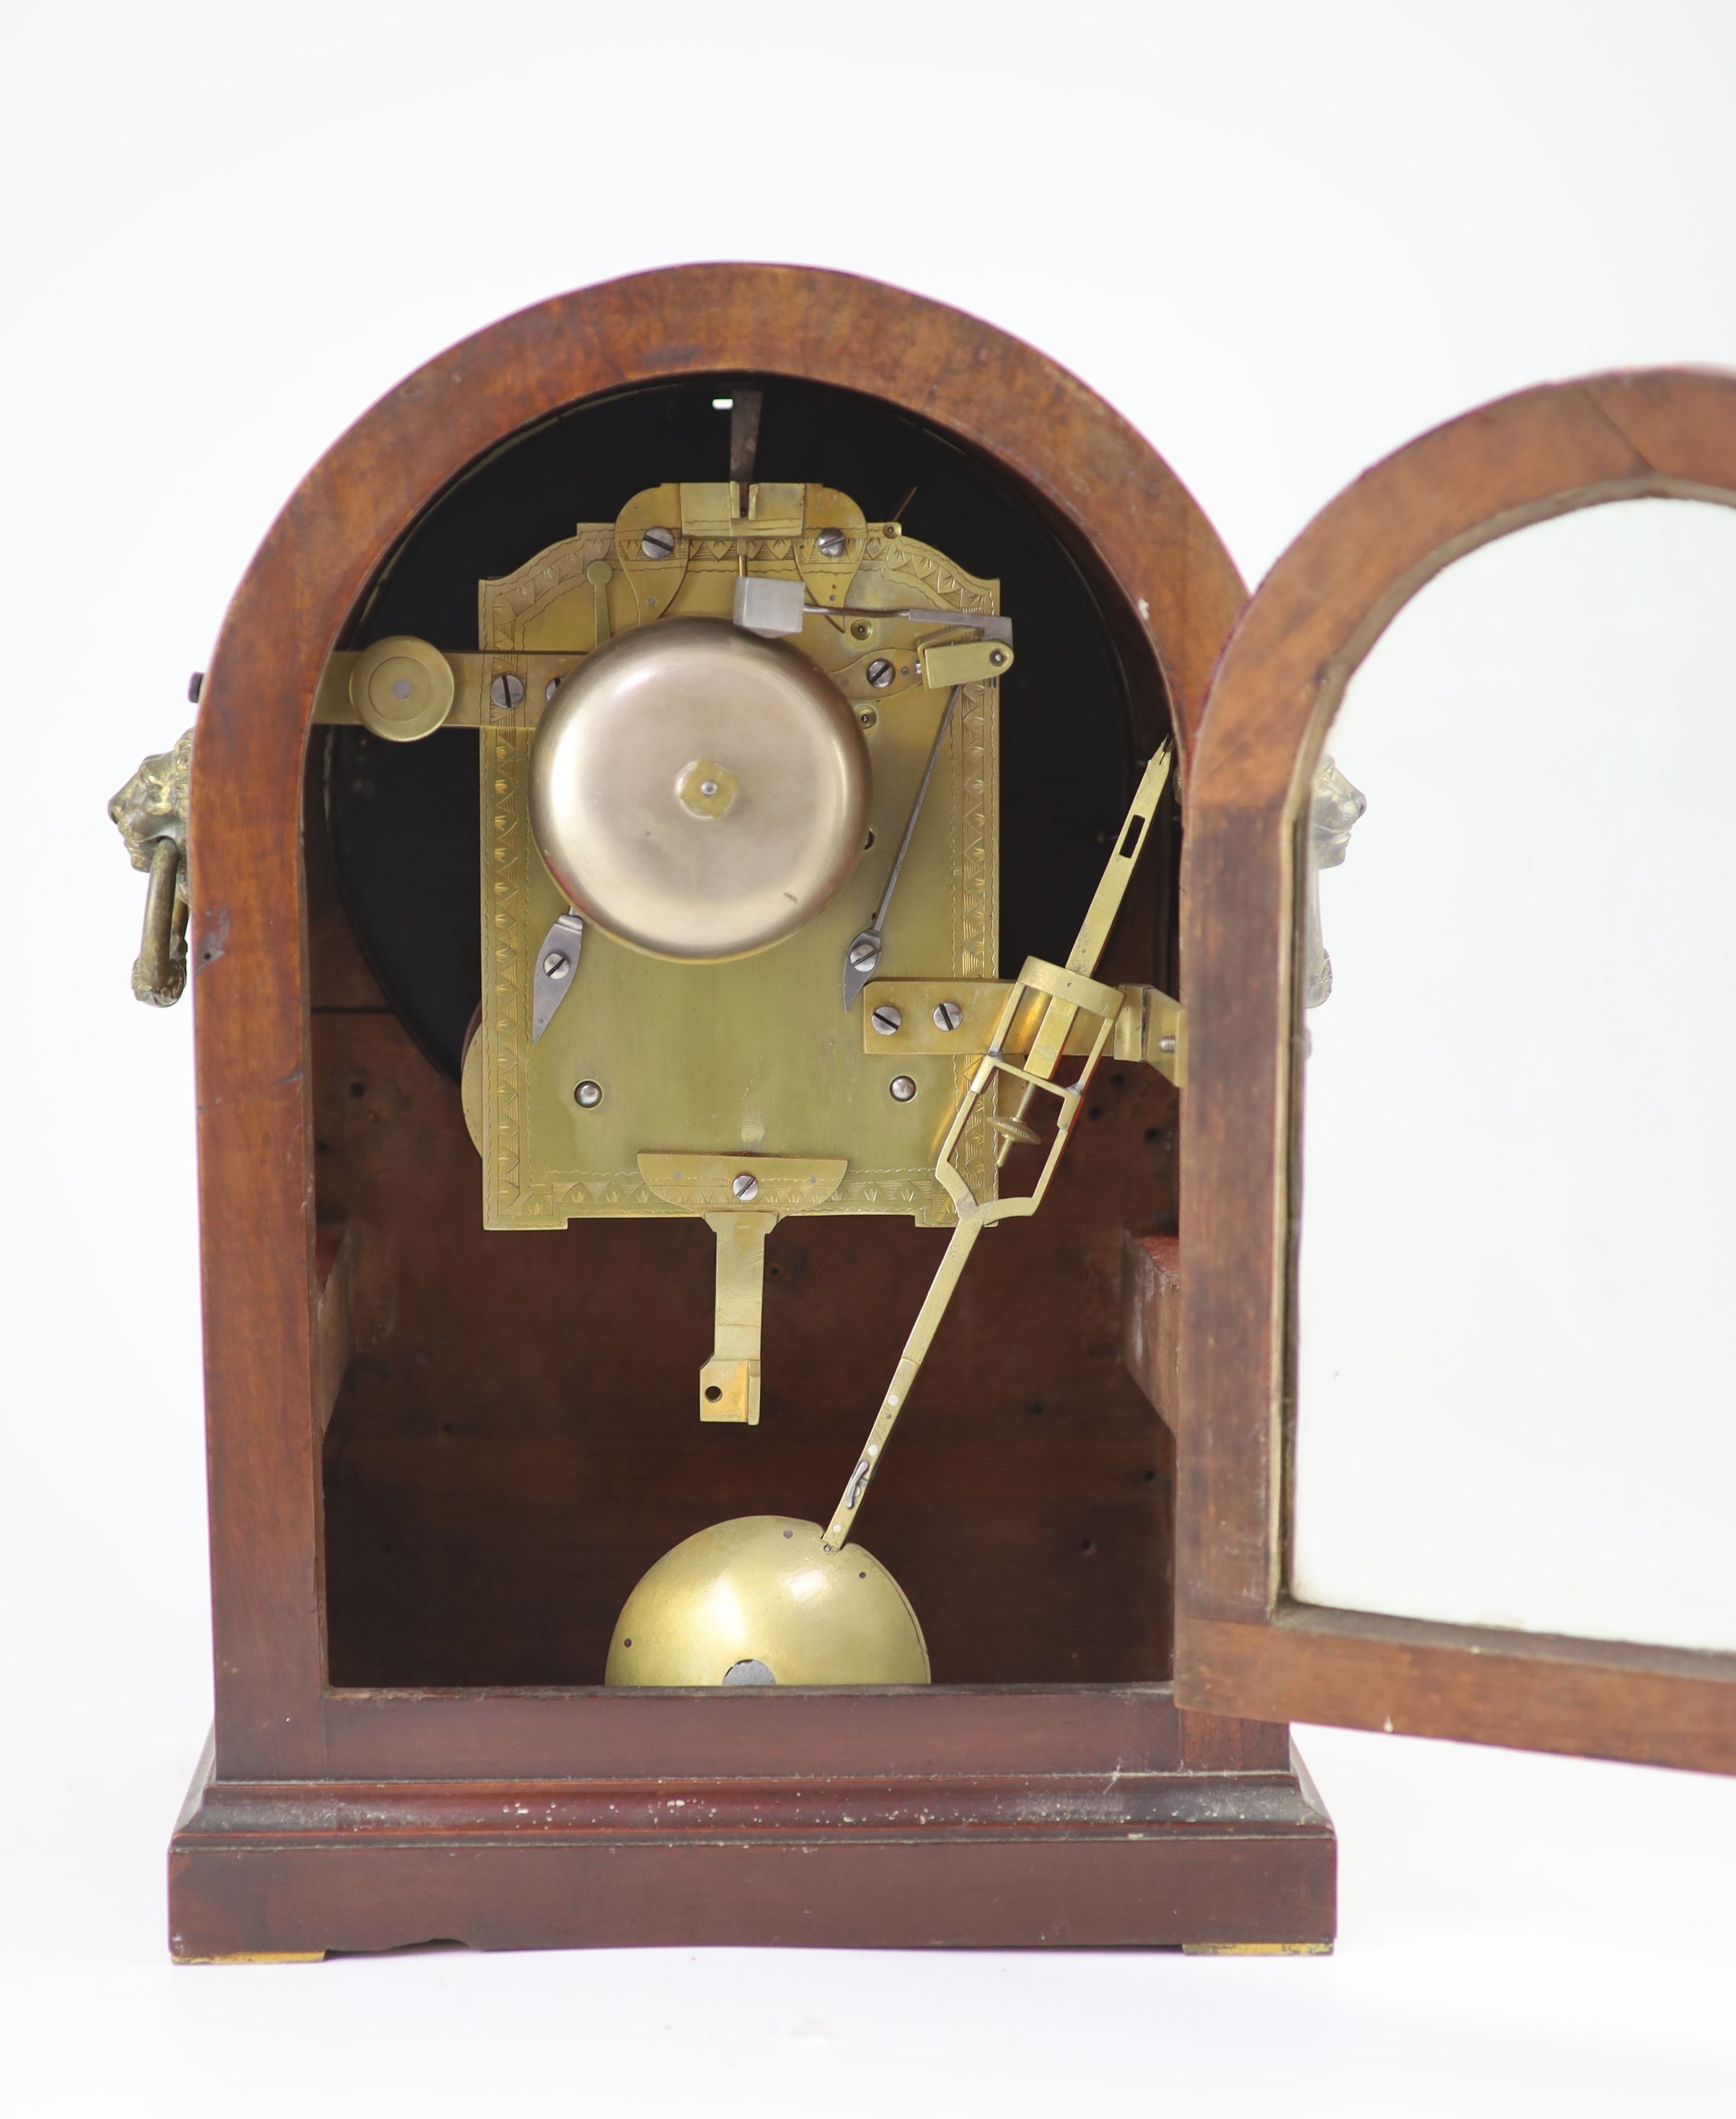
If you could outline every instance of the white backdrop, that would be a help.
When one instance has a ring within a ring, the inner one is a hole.
[[[823,263],[873,274],[984,314],[1079,371],[1150,434],[1205,503],[1251,580],[1343,481],[1427,424],[1535,379],[1632,361],[1736,358],[1728,216],[1736,160],[1727,108],[1736,25],[1719,0],[1285,6],[931,4],[914,16],[790,6],[563,11],[303,0],[292,6],[14,7],[0,30],[4,540],[15,721],[5,1088],[4,1818],[0,2024],[9,2104],[28,2116],[247,2103],[253,2112],[554,2109],[762,2111],[779,2095],[1016,2113],[1206,2095],[1217,2110],[1613,2112],[1726,2107],[1736,1786],[1684,1776],[1303,1733],[1345,1840],[1343,1944],[1330,1962],[1255,1964],[1156,1958],[414,1957],[289,1972],[174,1973],[164,1961],[161,1851],[210,1713],[187,1015],[148,1016],[127,993],[141,893],[104,813],[113,788],[185,724],[183,690],[260,535],[302,472],[368,403],[436,348],[548,292],[665,262],[731,256]]]

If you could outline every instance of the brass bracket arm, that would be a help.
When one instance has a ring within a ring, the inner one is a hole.
[[[1138,1060],[1148,1064],[1178,1089],[1187,1087],[1187,1013],[1182,1004],[1157,988],[1146,986],[1123,988],[1127,1001],[1115,1028],[1112,1055],[1118,1060]]]
[[[995,1023],[1013,986],[1004,980],[875,979],[865,987],[861,1036],[864,1051],[897,1062],[932,1057],[976,1059],[988,1050]],[[1117,1061],[1146,1063],[1179,1087],[1186,1085],[1186,1013],[1181,1004],[1160,990],[1143,984],[1121,986],[1123,1006],[1116,1020],[1109,1055]],[[1032,1004],[1022,1006],[1002,1045],[1007,1055],[1029,1053],[1043,1009],[1032,995]],[[1076,1019],[1068,1030],[1062,1053],[1067,1057],[1081,1057],[1089,1050],[1092,1035],[1088,1022]]]

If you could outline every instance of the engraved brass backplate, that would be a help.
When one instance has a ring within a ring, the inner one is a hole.
[[[910,1215],[923,1226],[950,1225],[955,1208],[934,1174],[938,1150],[970,1074],[970,1058],[925,1060],[914,1097],[891,1093],[902,1072],[890,1055],[864,1050],[859,1022],[840,1007],[838,968],[849,941],[875,910],[947,700],[919,675],[917,645],[933,631],[901,615],[914,606],[993,616],[998,585],[970,576],[933,549],[864,522],[848,498],[815,485],[752,492],[745,514],[738,492],[670,485],[637,495],[615,524],[591,524],[479,591],[482,650],[466,691],[479,713],[483,893],[482,1138],[485,1226],[558,1228],[572,1218],[715,1212],[661,1196],[641,1168],[641,1154],[842,1158],[847,1166],[835,1192],[802,1212]],[[534,1047],[530,1035],[535,951],[567,902],[535,850],[528,814],[530,744],[553,668],[571,669],[599,640],[668,616],[730,618],[738,571],[803,580],[817,611],[790,643],[832,676],[863,723],[873,777],[868,846],[837,897],[799,930],[757,956],[728,963],[674,963],[642,954],[593,925],[572,992]],[[994,682],[965,684],[904,869],[882,968],[891,976],[980,980],[998,971],[998,702]],[[994,1192],[994,1143],[984,1115],[957,1152],[979,1198]],[[827,529],[845,532],[844,561],[821,554],[817,540]]]

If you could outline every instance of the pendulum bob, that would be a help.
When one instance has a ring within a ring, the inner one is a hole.
[[[828,1551],[818,1525],[780,1516],[740,1518],[699,1532],[677,1546],[646,1573],[626,1602],[609,1647],[605,1681],[609,1685],[927,1685],[929,1662],[920,1626],[899,1584],[879,1562],[858,1546]]]

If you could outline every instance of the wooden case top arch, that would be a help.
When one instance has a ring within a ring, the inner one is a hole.
[[[1465,415],[1402,447],[1339,495],[1287,550],[1249,603],[1215,676],[1189,790],[1183,948],[1192,1052],[1182,1147],[1187,1273],[1180,1366],[1185,1421],[1178,1500],[1178,1696],[1190,1707],[1227,1713],[1268,1715],[1725,1770],[1736,1769],[1736,1656],[1441,1623],[1312,1607],[1289,1596],[1286,1558],[1286,1374],[1290,1315],[1301,839],[1315,767],[1349,679],[1400,610],[1432,577],[1474,548],[1534,523],[1604,503],[1660,496],[1736,505],[1736,375],[1687,369],[1612,374],[1530,390]]]

